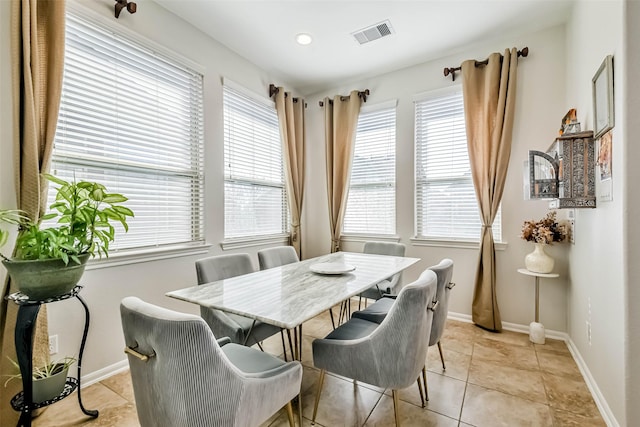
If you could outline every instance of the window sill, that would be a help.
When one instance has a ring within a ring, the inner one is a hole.
[[[343,242],[361,242],[374,241],[393,242],[398,243],[400,240],[400,236],[396,235],[376,234],[342,234],[340,240]]]
[[[477,250],[479,246],[479,241],[449,240],[443,240],[423,238],[414,237],[410,239],[412,244],[416,246],[447,247],[448,248],[471,249]],[[496,251],[502,251],[506,250],[507,246],[507,242],[495,242],[495,247]]]
[[[282,235],[256,236],[243,237],[223,240],[220,244],[223,251],[235,249],[251,247],[274,244],[280,243],[288,245],[289,244],[290,234],[280,234]]]
[[[90,270],[113,267],[132,264],[196,255],[207,254],[211,245],[203,243],[190,245],[189,244],[169,246],[161,248],[124,250],[121,252],[113,253],[107,258],[98,258],[90,259],[85,270]]]

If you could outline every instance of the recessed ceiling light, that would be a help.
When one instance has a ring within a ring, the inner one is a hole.
[[[303,45],[309,45],[312,41],[312,36],[306,33],[301,33],[296,35],[296,40],[298,44]]]

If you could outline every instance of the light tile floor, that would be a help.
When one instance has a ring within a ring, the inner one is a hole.
[[[426,408],[422,409],[416,384],[400,392],[401,417],[404,426],[475,426],[479,427],[514,426],[606,426],[564,341],[548,340],[545,345],[531,344],[527,335],[513,332],[492,333],[467,323],[449,320],[441,341],[445,357],[446,371],[442,367],[436,346],[430,348],[427,359],[429,400]],[[129,373],[124,372],[83,389],[82,396],[86,408],[101,410],[98,419],[89,419],[81,413],[75,394],[51,406],[34,420],[34,427],[95,426],[139,427]],[[361,383],[354,385],[351,379],[329,374],[326,378],[320,401],[316,426],[392,426],[394,422],[391,391]],[[311,340],[323,337],[332,330],[328,314],[323,314],[303,324],[303,425],[310,425],[319,371],[312,366]],[[289,425],[283,410],[264,423],[262,427],[276,427]],[[282,351],[279,335],[264,342],[265,351],[280,355]]]

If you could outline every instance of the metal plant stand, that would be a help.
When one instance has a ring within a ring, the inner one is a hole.
[[[87,410],[82,403],[80,381],[81,383],[81,374],[82,358],[88,332],[90,317],[88,307],[82,298],[78,295],[83,286],[76,286],[73,290],[65,294],[44,300],[35,301],[20,292],[13,293],[5,298],[19,305],[15,330],[15,339],[16,353],[23,384],[23,390],[11,399],[12,408],[21,413],[18,426],[31,426],[31,412],[38,408],[44,407],[63,399],[77,389],[78,402],[83,413],[94,418],[98,417],[98,410]],[[38,403],[33,403],[32,388],[32,368],[33,336],[37,315],[42,304],[65,300],[74,297],[81,302],[85,312],[85,324],[78,357],[77,372],[77,378],[67,377],[63,392],[53,399]]]

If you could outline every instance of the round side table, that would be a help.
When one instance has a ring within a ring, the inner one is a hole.
[[[521,268],[516,271],[521,274],[534,277],[535,279],[535,320],[530,325],[530,341],[537,344],[545,344],[545,329],[543,324],[539,322],[539,282],[540,278],[558,278],[560,274],[554,273],[538,273],[530,271],[524,268]]]

